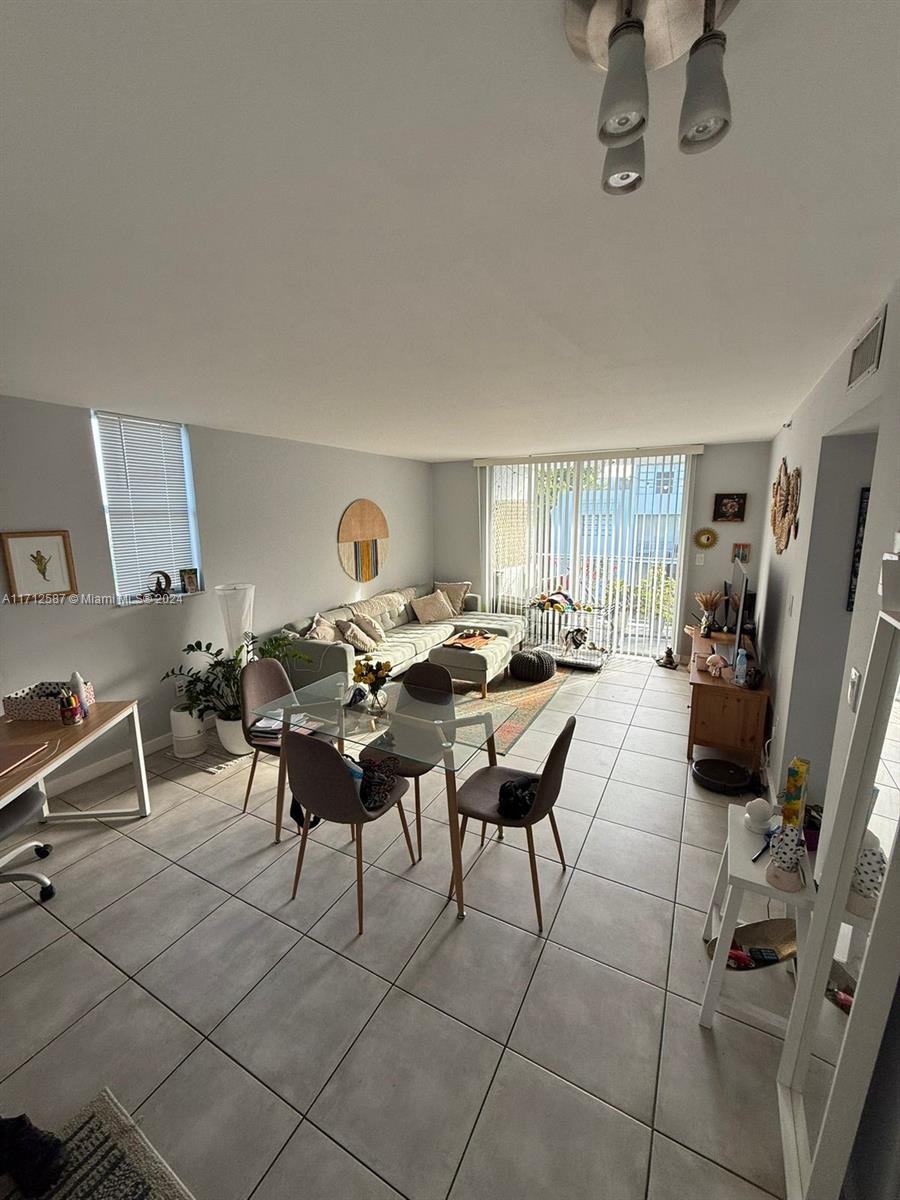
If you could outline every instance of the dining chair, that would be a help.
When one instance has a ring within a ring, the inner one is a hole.
[[[281,737],[262,737],[254,733],[253,727],[258,718],[255,714],[255,710],[292,692],[292,684],[283,665],[277,659],[266,658],[249,661],[242,669],[240,679],[242,727],[245,739],[253,748],[253,757],[242,811],[246,813],[258,759],[261,752],[279,757],[281,750]]]
[[[453,688],[451,675],[445,667],[427,662],[414,663],[402,677],[396,708],[398,714],[414,709],[417,716],[422,714],[421,704],[434,705],[436,718],[440,715],[439,711],[442,707],[452,716]],[[414,789],[416,838],[418,860],[422,859],[422,827],[420,779],[431,771],[441,760],[441,749],[436,745],[433,761],[419,761],[399,756],[400,764],[395,773],[403,779],[413,779]],[[376,743],[363,751],[359,756],[360,762],[377,760],[393,753],[389,746],[380,746]]]
[[[576,724],[575,717],[570,716],[547,756],[543,771],[530,776],[518,770],[501,766],[488,766],[473,773],[460,787],[457,794],[457,806],[461,818],[460,837],[464,839],[469,818],[482,822],[482,845],[485,838],[487,824],[497,825],[500,840],[504,828],[525,828],[538,927],[542,932],[543,924],[539,881],[532,829],[534,825],[545,818],[549,820],[562,868],[566,869],[564,853],[553,809],[561,788],[568,753]],[[537,785],[533,804],[527,815],[519,819],[502,816],[498,810],[500,786],[507,781],[522,779],[533,778]],[[454,889],[451,882],[449,894],[452,899]]]
[[[365,826],[380,818],[396,806],[412,865],[416,862],[406,818],[401,799],[410,786],[405,779],[397,778],[385,803],[373,811],[364,807],[343,756],[331,742],[292,730],[286,735],[284,749],[291,792],[300,798],[305,811],[291,899],[297,897],[312,815],[327,821],[351,826],[355,834],[357,903],[359,935],[363,934],[363,831]]]

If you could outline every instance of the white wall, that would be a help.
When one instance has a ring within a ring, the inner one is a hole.
[[[752,548],[750,561],[746,566],[752,592],[757,590],[763,537],[767,526],[770,495],[767,476],[770,448],[769,442],[706,445],[703,453],[695,457],[693,468],[693,493],[688,523],[687,579],[684,623],[691,620],[691,613],[699,610],[693,598],[696,592],[722,588],[723,581],[732,579],[732,547],[735,542],[749,542]],[[726,492],[747,492],[745,521],[738,523],[712,521],[715,494]],[[693,542],[694,533],[705,526],[719,534],[719,542],[710,550],[698,551]],[[690,654],[690,640],[678,630],[677,642],[682,654]]]
[[[440,580],[473,580],[473,590],[484,596],[484,583],[480,558],[480,539],[476,471],[471,461],[433,463],[434,509],[434,555],[435,577]]]
[[[761,641],[773,686],[774,731],[771,760],[775,786],[780,786],[788,760],[802,748],[788,743],[788,716],[793,706],[806,706],[814,713],[821,710],[822,700],[808,684],[817,656],[829,653],[828,645],[814,644],[797,653],[801,619],[815,608],[815,595],[806,593],[805,586],[823,438],[847,428],[858,428],[860,411],[866,410],[866,424],[875,423],[878,431],[865,540],[855,604],[838,691],[843,696],[851,667],[864,671],[879,608],[877,588],[882,553],[891,550],[894,530],[900,529],[900,285],[895,285],[890,297],[880,371],[846,392],[851,346],[845,349],[794,413],[791,428],[781,430],[773,441],[768,475],[773,478],[783,455],[791,468],[801,467],[802,483],[798,536],[779,557],[771,537],[765,539],[765,552],[760,571],[760,605]],[[834,727],[825,800],[827,807],[835,795],[855,718],[843,699],[839,700]],[[846,579],[850,549],[844,535],[833,538],[832,569]]]
[[[431,464],[191,426],[190,437],[206,587],[237,580],[256,583],[255,632],[264,633],[314,611],[393,586],[431,581],[433,542]],[[210,592],[166,607],[0,606],[0,695],[43,679],[66,679],[75,668],[93,681],[100,698],[140,697],[145,740],[166,733],[173,689],[159,680],[166,669],[180,660],[180,648],[197,637],[220,644],[224,631],[217,601]],[[113,578],[87,410],[3,397],[0,401],[0,530],[69,529],[79,590],[102,595],[113,593]],[[382,506],[391,531],[390,550],[383,572],[370,584],[358,585],[343,573],[336,554],[336,531],[342,510],[350,501],[365,495]],[[112,735],[98,743],[97,757],[104,757],[122,746]]]

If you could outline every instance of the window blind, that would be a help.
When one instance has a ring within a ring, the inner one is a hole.
[[[179,570],[190,568],[200,570],[199,545],[187,430],[183,425],[97,411],[93,415],[94,438],[117,594],[127,600],[152,589],[154,572],[165,571],[172,579],[173,591],[180,591]]]
[[[577,456],[486,465],[484,536],[487,548],[486,577],[490,608],[522,613],[533,595],[562,590],[603,617],[603,642],[618,653],[657,655],[673,638],[680,585],[681,547],[684,535],[689,455],[669,452],[656,454]]]

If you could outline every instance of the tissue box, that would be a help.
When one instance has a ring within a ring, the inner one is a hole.
[[[18,691],[3,697],[3,706],[6,717],[15,720],[60,720],[60,692],[69,686],[67,681],[44,681]],[[93,685],[89,681],[85,681],[85,691],[89,707],[93,705],[95,701]]]

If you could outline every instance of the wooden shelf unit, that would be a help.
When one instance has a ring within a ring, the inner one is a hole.
[[[692,760],[694,745],[703,745],[740,757],[754,772],[759,768],[765,741],[769,691],[765,684],[754,690],[734,684],[732,668],[724,668],[720,677],[714,677],[705,668],[705,660],[714,652],[713,643],[733,642],[733,635],[717,635],[713,638],[701,638],[694,627],[688,626],[685,631],[692,637],[690,684],[691,688],[691,709],[687,755]],[[748,657],[752,663],[752,647],[747,645]],[[698,662],[703,662],[703,670],[698,666]]]

